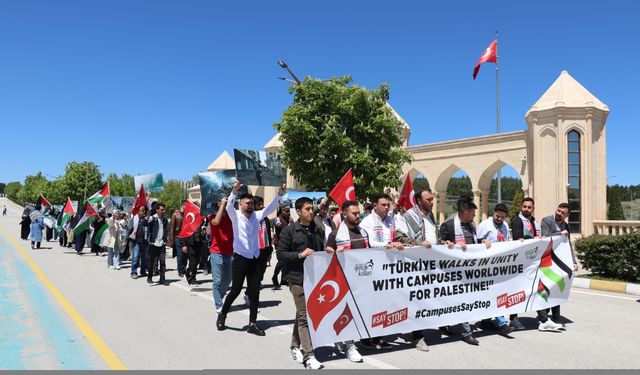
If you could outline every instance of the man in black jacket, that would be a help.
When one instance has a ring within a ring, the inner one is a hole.
[[[152,284],[153,268],[158,260],[160,263],[159,269],[160,273],[159,284],[166,284],[165,276],[166,266],[165,260],[166,250],[166,245],[169,233],[168,234],[169,227],[167,218],[165,216],[165,205],[162,203],[158,203],[156,207],[156,213],[149,218],[148,224],[149,240],[148,238],[149,248],[149,257],[147,283]]]
[[[538,237],[538,235],[535,221],[535,217],[533,217],[533,213],[535,210],[535,203],[533,199],[529,197],[524,198],[521,206],[521,210],[518,216],[514,217],[511,223],[511,227],[512,233],[511,238],[514,240],[524,240]],[[527,328],[519,321],[517,314],[510,314],[510,325],[516,330],[523,330]]]
[[[292,358],[309,369],[319,369],[324,366],[315,359],[307,321],[306,304],[303,285],[304,259],[317,251],[323,251],[324,234],[314,222],[313,202],[310,198],[302,197],[295,201],[296,211],[300,220],[288,226],[281,231],[277,249],[277,259],[283,263],[283,274],[289,285],[296,308],[296,312],[291,345],[291,352]]]

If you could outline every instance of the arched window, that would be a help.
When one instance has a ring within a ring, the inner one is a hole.
[[[581,233],[581,166],[580,143],[580,134],[574,130],[568,133],[568,202],[571,208],[571,210],[568,221],[570,227],[571,233]]]

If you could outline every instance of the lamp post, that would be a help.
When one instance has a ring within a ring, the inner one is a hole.
[[[291,70],[288,66],[283,60],[281,60],[277,61],[277,63],[280,67],[287,70],[290,75],[293,79],[294,83],[298,85],[301,85],[301,82]],[[288,81],[286,78],[282,77],[278,78],[286,81]]]

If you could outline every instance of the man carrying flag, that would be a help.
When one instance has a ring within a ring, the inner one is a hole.
[[[74,227],[73,232],[75,240],[77,254],[81,254],[82,250],[83,249],[87,231],[93,222],[97,220],[99,217],[98,213],[96,212],[91,203],[87,201],[84,207],[85,208],[84,212],[80,217]]]
[[[341,207],[344,202],[348,200],[356,200],[356,196],[355,191],[353,180],[352,169],[349,169],[336,185],[333,189],[328,195],[337,203],[338,207]]]
[[[570,237],[570,227],[565,221],[570,212],[570,207],[568,203],[561,203],[557,208],[555,214],[545,217],[541,221],[541,226],[542,236],[547,237],[556,236],[560,235]],[[573,271],[578,271],[578,265],[572,245],[571,247],[573,264],[571,268],[566,265],[558,258],[553,253],[552,240],[550,247],[544,255],[540,265],[541,269],[546,267],[544,274],[551,279],[561,280],[562,284],[564,281],[564,276],[556,274],[552,267],[554,264],[560,270],[565,273],[571,278]],[[550,309],[546,309],[537,311],[539,322],[538,331],[558,331],[566,329],[565,325],[561,323],[560,306],[558,305],[551,308],[552,316],[550,320],[548,314]],[[545,289],[544,284],[540,280],[541,289]]]

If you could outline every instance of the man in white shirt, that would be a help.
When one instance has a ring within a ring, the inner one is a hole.
[[[391,206],[391,197],[385,193],[376,194],[372,199],[373,207],[373,212],[362,220],[360,227],[366,231],[368,235],[371,248],[383,247],[387,249],[396,248],[394,249],[403,250],[404,246],[402,243],[395,240],[396,232],[394,216],[389,214]]]
[[[239,209],[235,210],[236,194],[242,183],[236,181],[228,198],[226,210],[231,220],[234,235],[233,239],[232,284],[231,289],[225,300],[221,311],[218,315],[216,324],[218,331],[226,328],[225,324],[226,316],[234,301],[240,293],[245,279],[247,279],[247,294],[249,298],[250,317],[247,332],[263,337],[266,333],[256,325],[259,300],[260,282],[260,271],[259,258],[260,254],[259,237],[259,230],[260,222],[276,209],[282,197],[286,191],[286,184],[282,185],[273,201],[265,209],[258,211],[254,211],[254,200],[251,194],[242,194],[238,200]]]
[[[498,203],[494,208],[492,217],[488,218],[480,223],[477,229],[477,236],[479,241],[483,240],[493,242],[499,242],[510,241],[509,228],[505,220],[508,214],[508,207],[502,203]],[[498,328],[498,333],[501,335],[506,336],[514,330],[514,327],[507,324],[507,320],[502,316],[495,317]],[[495,326],[490,319],[484,319],[481,323],[482,329],[495,330]]]

